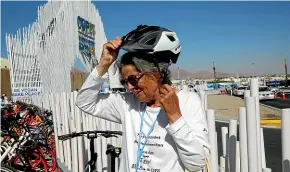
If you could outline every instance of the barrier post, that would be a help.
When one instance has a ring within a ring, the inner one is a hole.
[[[225,167],[226,161],[224,157],[220,157],[220,172],[226,172],[225,168],[227,167]]]
[[[253,97],[246,97],[246,111],[247,117],[246,115],[247,125],[247,136],[248,162],[248,171],[251,172],[258,172],[258,152],[257,147],[257,134],[256,130],[257,130],[256,124],[255,107],[255,98]]]
[[[263,128],[260,128],[260,132],[261,136],[260,138],[261,146],[261,151],[262,165],[262,169],[265,168],[266,168],[266,161],[265,152],[264,139]]]
[[[269,168],[264,168],[263,167],[262,172],[270,172],[273,171]]]
[[[229,156],[226,154],[228,154],[227,152],[228,138],[228,127],[221,127],[222,141],[222,145],[223,157]]]
[[[239,107],[239,132],[240,152],[241,152],[240,156],[241,172],[248,172],[248,161],[247,144],[247,127],[246,112],[246,108],[244,107]]]
[[[211,172],[218,172],[218,162],[216,161],[217,157],[216,142],[216,132],[215,117],[215,113],[213,109],[208,109],[207,112],[208,129],[209,131],[209,140],[211,147],[211,168],[213,171]]]
[[[240,165],[240,153],[241,155],[240,151],[239,146],[240,148],[239,143],[240,145],[239,141],[236,141],[236,167],[235,172],[240,172],[240,168],[241,170]]]
[[[236,149],[237,133],[237,121],[235,120],[230,120],[229,127],[229,142],[228,140],[229,152],[228,156],[229,170],[231,172],[235,172],[236,170],[236,151],[237,147]]]
[[[256,78],[252,78],[250,81],[250,87],[251,97],[255,97],[255,109],[256,123],[257,141],[258,159],[258,172],[262,172],[262,163],[261,148],[261,144],[260,123],[260,111],[259,94],[259,86],[258,79]]]
[[[282,171],[285,172],[289,172],[290,170],[290,137],[289,133],[290,129],[290,108],[286,108],[288,109],[282,109],[281,112],[281,130],[282,148]]]

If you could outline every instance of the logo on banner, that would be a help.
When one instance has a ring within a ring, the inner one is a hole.
[[[96,33],[95,29],[95,25],[91,23],[79,16],[78,16],[77,20],[78,28],[79,46],[79,50],[81,54],[83,59],[82,59],[85,65],[86,66],[93,67],[97,64],[97,60],[95,54],[95,37]]]

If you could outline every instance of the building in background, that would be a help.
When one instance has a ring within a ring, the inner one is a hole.
[[[77,69],[73,68],[71,71],[70,75],[71,77],[71,91],[76,91],[80,89],[85,81],[89,74],[90,73],[83,72]]]
[[[1,58],[1,80],[0,78],[1,82],[1,95],[6,94],[10,99],[11,95],[11,85],[10,78],[9,67],[9,63],[7,58]]]
[[[1,56],[1,60],[0,63],[1,69],[4,68],[8,68],[9,70],[9,63],[7,58],[2,58]]]

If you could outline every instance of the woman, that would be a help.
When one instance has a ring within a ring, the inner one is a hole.
[[[118,37],[114,40],[110,41],[104,45],[102,54],[99,65],[93,70],[79,91],[77,96],[76,105],[83,111],[94,116],[119,123],[122,123],[123,130],[122,151],[120,168],[120,172],[141,171],[178,172],[187,170],[190,171],[200,171],[205,165],[205,158],[209,150],[207,127],[206,121],[199,96],[195,93],[176,90],[170,86],[169,71],[168,69],[171,62],[176,63],[180,52],[180,47],[178,39],[175,33],[167,29],[155,26],[144,26],[142,25],[127,34],[122,40]],[[121,83],[130,91],[122,94],[97,94],[103,83],[102,77],[111,65],[116,60],[120,48],[128,51],[120,60]]]

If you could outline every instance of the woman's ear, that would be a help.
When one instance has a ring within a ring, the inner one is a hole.
[[[162,73],[159,72],[158,69],[156,69],[155,74],[156,80],[157,78],[158,83],[162,84],[162,75],[161,77]]]
[[[163,83],[162,82],[162,79],[160,73],[157,71],[154,72],[150,74],[152,75],[149,77],[153,77],[151,78],[153,79],[159,84]]]

